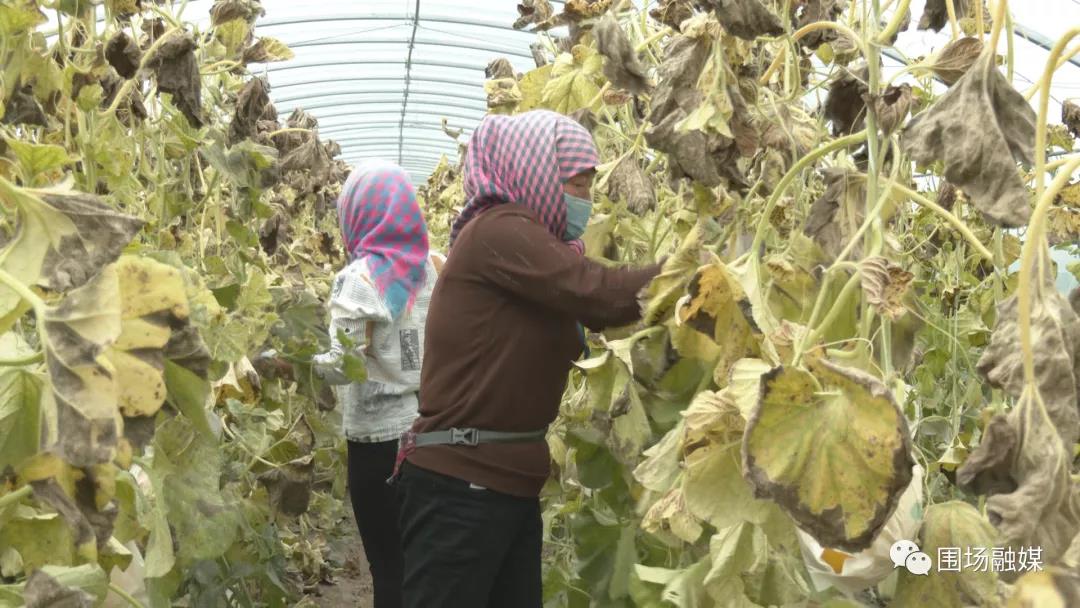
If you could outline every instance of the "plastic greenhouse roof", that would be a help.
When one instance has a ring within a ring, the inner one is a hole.
[[[537,41],[537,34],[510,28],[517,16],[516,0],[326,0],[300,3],[293,0],[262,0],[267,14],[257,22],[257,34],[279,38],[294,50],[295,60],[255,67],[255,74],[268,76],[272,98],[282,115],[301,107],[319,119],[320,135],[341,143],[343,159],[352,163],[376,156],[401,163],[417,182],[424,181],[443,155],[457,156],[457,143],[442,131],[442,118],[451,129],[462,129],[466,136],[485,114],[484,69],[492,59],[505,56],[520,73],[535,67],[528,45]],[[1068,29],[1080,23],[1080,0],[1038,0],[1012,3],[1014,24],[1015,86],[1023,92],[1039,80],[1052,44]],[[949,26],[938,33],[915,30],[926,0],[911,1],[912,23],[885,57],[885,78],[899,69],[901,56],[916,57],[928,54],[949,41]],[[1080,55],[1058,70],[1053,82],[1049,122],[1059,122],[1062,100],[1080,97]],[[211,0],[188,0],[182,17],[203,26],[208,25]],[[657,0],[631,0],[646,11]],[[998,51],[1005,55],[1009,41],[1003,35]],[[551,0],[557,12],[564,2]],[[883,0],[885,7],[896,3]]]

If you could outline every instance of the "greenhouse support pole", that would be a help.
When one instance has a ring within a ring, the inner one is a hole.
[[[410,88],[411,78],[412,57],[414,52],[416,36],[419,23],[420,0],[416,0],[413,18],[413,24],[405,67],[405,87],[402,102],[401,113],[399,123],[398,160],[399,166],[403,159],[403,142],[402,138]]]

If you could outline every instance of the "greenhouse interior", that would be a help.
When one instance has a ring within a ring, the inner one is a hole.
[[[0,0],[0,608],[180,607],[543,608],[1075,608],[1080,606],[1080,0],[323,0]]]

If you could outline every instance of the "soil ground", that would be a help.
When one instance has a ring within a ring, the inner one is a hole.
[[[372,581],[368,565],[352,514],[351,508],[345,507],[349,515],[343,526],[346,533],[342,537],[329,541],[330,549],[329,559],[336,564],[342,564],[342,570],[337,573],[333,584],[321,584],[314,593],[309,594],[309,598],[322,608],[373,608]]]

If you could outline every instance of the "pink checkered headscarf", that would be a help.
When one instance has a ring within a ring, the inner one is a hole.
[[[522,204],[532,210],[553,235],[561,239],[566,227],[566,209],[562,185],[573,176],[596,167],[600,161],[591,134],[573,119],[551,111],[537,110],[511,116],[490,114],[482,120],[470,140],[464,166],[464,189],[468,202],[451,229],[450,246],[467,223],[488,209],[503,203],[513,202]],[[568,243],[581,253],[584,248],[580,240]]]
[[[428,233],[422,212],[416,200],[415,191],[408,175],[400,166],[384,161],[368,161],[357,166],[349,175],[337,201],[339,221],[350,260],[364,259],[377,289],[394,318],[411,309],[416,296],[426,279],[426,265],[429,253]]]

